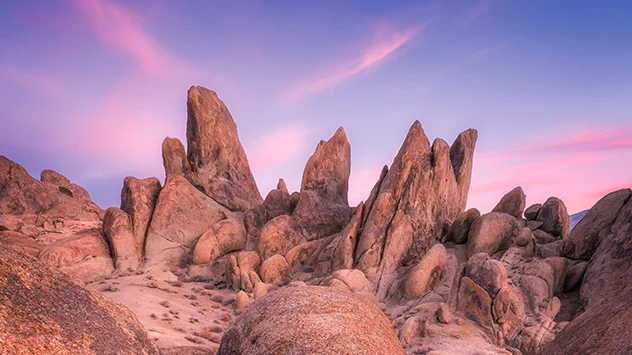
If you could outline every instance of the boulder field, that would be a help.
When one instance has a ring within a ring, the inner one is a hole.
[[[525,190],[518,186],[501,197],[492,211],[465,210],[478,132],[471,128],[460,133],[451,145],[439,138],[430,142],[419,121],[413,123],[390,167],[385,166],[366,200],[355,207],[347,203],[352,150],[343,127],[326,140],[320,141],[305,166],[299,191],[290,193],[283,179],[264,197],[259,193],[231,114],[215,92],[198,86],[190,88],[187,95],[186,147],[177,138],[165,138],[161,148],[166,179],[125,177],[122,186],[120,206],[103,210],[92,201],[87,191],[53,170],[44,170],[36,180],[20,165],[0,155],[0,337],[0,348],[36,351],[81,351],[96,353],[107,347],[118,353],[157,353],[156,342],[165,353],[276,354],[481,354],[629,353],[632,346],[629,318],[632,266],[632,189],[611,192],[595,204],[572,230],[566,206],[556,196],[527,207]],[[160,338],[176,339],[183,325],[161,328],[155,324],[176,324],[180,318],[177,307],[190,312],[188,324],[203,324],[206,330],[180,336],[190,343],[175,347]],[[70,306],[86,314],[85,336],[79,339],[59,309]],[[139,317],[95,294],[98,290],[132,309]],[[40,333],[59,340],[48,344],[30,341]],[[58,298],[71,303],[47,307],[40,305]],[[145,309],[169,309],[161,318]],[[150,339],[138,319],[152,326]],[[29,315],[15,310],[23,306],[33,307]],[[28,328],[14,325],[27,320]],[[181,297],[178,289],[192,292]]]

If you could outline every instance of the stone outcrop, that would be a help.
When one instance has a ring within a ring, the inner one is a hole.
[[[569,237],[565,251],[579,257],[591,257],[586,269],[586,262],[579,262],[567,271],[565,289],[572,290],[580,284],[580,295],[585,311],[578,316],[543,349],[542,354],[554,354],[562,352],[575,353],[593,353],[626,354],[632,349],[631,333],[632,325],[632,300],[629,296],[632,291],[632,214],[632,202],[629,189],[624,189],[609,194],[596,203],[575,228],[580,228]]]
[[[193,264],[201,264],[208,263],[218,258],[231,252],[243,249],[246,245],[246,231],[243,220],[239,216],[222,220],[212,225],[210,229],[205,232],[198,240],[193,251]]]
[[[303,174],[300,193],[297,205],[292,215],[294,225],[308,240],[312,240],[331,235],[341,230],[351,218],[351,210],[348,204],[348,186],[351,163],[351,148],[343,129],[339,128],[328,141],[321,141],[307,163]]]
[[[592,256],[599,245],[600,240],[611,232],[611,227],[620,211],[632,196],[632,190],[628,189],[623,189],[611,193],[599,200],[573,229],[564,245],[564,255],[573,259],[578,259],[589,260]]]
[[[632,200],[631,198],[619,212],[611,228],[609,234],[605,235],[591,259],[586,270],[580,292],[580,296],[584,302],[586,309],[598,304],[607,303],[609,299],[620,300],[625,295],[624,288],[632,283]]]
[[[242,251],[234,255],[230,255],[229,259],[226,265],[226,280],[228,286],[237,291],[241,289],[247,292],[253,292],[255,284],[262,281],[261,280],[257,272],[262,262],[260,256],[255,252]]]
[[[468,257],[480,252],[484,252],[491,256],[498,251],[509,247],[517,236],[520,230],[513,216],[504,213],[492,212],[482,216],[474,221],[469,231],[467,246],[467,253]]]
[[[492,212],[502,212],[513,216],[517,218],[521,217],[523,213],[525,206],[526,200],[526,196],[520,185],[503,196],[499,203],[493,208]]]
[[[59,353],[104,354],[116,353],[137,354],[160,354],[157,349],[134,314],[126,308],[100,295],[91,292],[77,285],[63,275],[7,249],[0,243],[0,313],[0,331],[1,347],[0,352],[8,354],[46,354]]]
[[[102,232],[102,220],[104,213],[90,198],[86,191],[60,174],[51,170],[42,171],[41,182],[30,176],[22,166],[0,155],[0,235],[0,241],[9,243],[12,249],[25,252],[49,266],[63,271],[79,282],[86,282],[113,272],[113,266],[110,249]]]
[[[214,200],[202,193],[194,187],[183,176],[170,176],[167,180],[164,187],[161,191],[156,204],[147,235],[145,247],[145,254],[147,261],[146,267],[163,266],[172,266],[185,265],[199,237],[211,228],[214,224],[227,217],[230,212]]]
[[[279,285],[279,286],[286,283],[290,281],[292,276],[292,270],[285,257],[277,254],[272,256],[264,261],[261,266],[260,271],[261,280],[265,283]]]
[[[411,271],[406,281],[404,288],[404,293],[406,298],[411,299],[420,298],[432,289],[440,277],[447,261],[447,256],[446,251],[442,244],[437,244],[432,247],[415,267]]]
[[[562,239],[566,240],[568,236],[570,225],[569,215],[563,201],[555,197],[550,197],[542,206],[536,219],[543,223],[540,229]]]
[[[460,134],[450,148],[443,140],[437,139],[431,146],[419,122],[415,122],[411,128],[391,167],[375,187],[367,203],[366,216],[355,252],[355,266],[366,274],[368,278],[373,284],[379,298],[386,298],[393,283],[418,262],[428,249],[444,236],[452,221],[465,207],[470,182],[473,153],[477,135],[476,130],[468,130]]]
[[[293,228],[291,217],[286,215],[281,215],[268,222],[263,228],[257,244],[257,250],[262,256],[265,259],[276,254],[285,255],[294,247],[306,241],[304,237]]]
[[[110,244],[114,261],[115,268],[123,270],[136,269],[141,263],[140,255],[135,244],[133,230],[130,216],[125,212],[118,208],[113,207],[106,210],[103,225],[103,231]]]
[[[168,177],[173,175],[182,176],[191,181],[191,167],[187,159],[185,148],[179,139],[167,137],[164,140],[162,144],[162,154],[163,164],[165,171],[165,176]]]
[[[529,221],[532,221],[536,220],[542,206],[543,205],[538,203],[532,205],[525,209],[524,213],[524,217]]]
[[[339,354],[349,353],[360,354],[405,354],[402,346],[392,329],[388,320],[374,303],[347,292],[312,286],[284,288],[257,300],[245,309],[233,326],[224,334],[218,353],[219,355],[248,354]]]
[[[187,97],[187,156],[192,172],[192,177],[197,187],[220,204],[233,211],[244,211],[257,206],[263,202],[250,169],[245,152],[239,140],[237,127],[224,103],[220,100],[215,92],[199,86],[194,86],[189,89]]]
[[[126,177],[123,183],[123,187],[121,193],[121,210],[125,211],[130,217],[132,225],[134,251],[137,259],[141,262],[143,261],[144,247],[149,227],[157,200],[162,187],[159,180],[155,177],[143,179],[138,179],[134,177]]]
[[[471,208],[466,211],[459,213],[451,225],[449,230],[445,238],[444,242],[453,242],[457,244],[463,244],[467,242],[468,238],[469,231],[472,224],[475,220],[481,216],[481,213],[475,208]]]

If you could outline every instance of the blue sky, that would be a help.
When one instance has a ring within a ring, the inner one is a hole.
[[[319,140],[329,138],[339,126],[344,126],[352,146],[352,172],[349,200],[356,203],[366,198],[383,164],[390,164],[412,122],[419,119],[431,140],[439,136],[451,143],[460,131],[471,127],[480,130],[469,205],[487,212],[504,193],[521,184],[531,204],[553,195],[563,198],[572,213],[588,208],[607,191],[632,185],[632,63],[632,3],[625,1],[520,1],[498,0],[445,1],[254,1],[210,2],[70,0],[5,2],[0,4],[0,132],[0,153],[24,165],[35,177],[45,168],[55,169],[86,188],[102,207],[118,205],[124,176],[163,176],[160,145],[165,136],[184,138],[186,121],[185,92],[192,85],[202,85],[216,91],[230,109],[263,196],[283,177],[291,190],[299,187],[303,167]]]

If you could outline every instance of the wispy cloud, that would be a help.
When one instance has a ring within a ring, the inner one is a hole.
[[[563,136],[556,139],[545,142],[537,142],[518,149],[519,151],[528,152],[536,152],[556,150],[557,151],[583,151],[606,150],[628,149],[632,147],[632,127],[620,126],[614,127],[593,127],[577,131],[567,136]]]
[[[295,126],[287,126],[265,134],[250,145],[245,146],[247,153],[251,168],[255,173],[263,171],[289,161],[301,155],[307,148],[307,136],[310,131],[307,127]]]
[[[282,93],[281,100],[282,103],[292,103],[300,100],[306,97],[317,94],[340,84],[346,80],[366,70],[379,64],[417,36],[423,31],[425,25],[412,26],[404,30],[397,30],[382,28],[369,43],[367,47],[357,56],[349,59],[337,67],[342,69],[337,69],[332,71],[322,72],[320,74],[298,80]]]
[[[151,74],[159,74],[164,67],[164,58],[167,54],[164,49],[147,34],[140,25],[140,18],[124,6],[105,0],[75,0],[74,3],[90,23],[92,28],[102,42],[116,50],[121,52],[130,57],[144,71]]]
[[[0,81],[8,81],[26,88],[38,91],[47,94],[55,94],[59,92],[61,87],[60,83],[56,80],[45,75],[35,74],[31,71],[17,70],[18,69],[0,66]]]

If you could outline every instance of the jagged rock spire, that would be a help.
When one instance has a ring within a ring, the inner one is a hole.
[[[258,190],[247,160],[245,152],[239,140],[236,125],[224,103],[219,99],[215,92],[199,86],[194,86],[189,89],[187,99],[187,155],[192,171],[192,178],[196,186],[206,194],[224,206],[234,211],[244,211],[261,204],[263,200]]]

